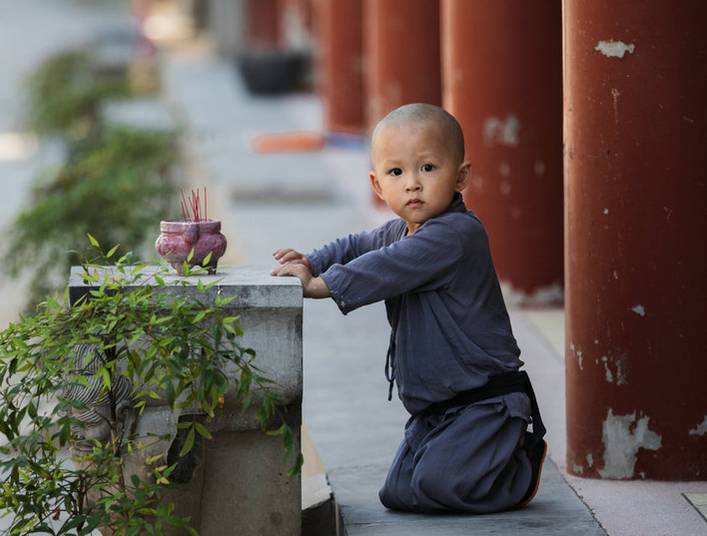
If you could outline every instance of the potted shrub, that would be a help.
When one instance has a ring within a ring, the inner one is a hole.
[[[163,496],[196,445],[211,438],[210,422],[218,418],[226,396],[236,397],[242,407],[257,406],[257,419],[268,434],[281,436],[291,463],[290,474],[298,473],[303,458],[293,448],[293,431],[286,423],[270,381],[255,364],[255,352],[238,344],[242,333],[238,319],[225,307],[231,298],[218,296],[214,304],[166,291],[165,269],[153,272],[140,265],[130,267],[128,255],[115,260],[117,246],[104,253],[97,241],[89,235],[92,246],[99,252],[97,262],[83,264],[83,277],[94,286],[70,307],[66,294],[42,301],[34,315],[24,317],[0,333],[0,467],[2,478],[0,505],[10,520],[9,534],[90,534],[95,528],[114,535],[161,534],[174,530],[196,532]],[[179,416],[176,434],[136,437],[134,423],[155,400]],[[237,377],[224,375],[224,366],[237,367]],[[169,457],[158,444],[171,443]],[[199,289],[208,292],[210,285],[199,285]]]

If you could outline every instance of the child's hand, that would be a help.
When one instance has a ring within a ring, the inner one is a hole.
[[[276,276],[293,276],[299,278],[302,283],[302,286],[306,288],[307,285],[312,278],[313,277],[309,268],[302,263],[290,262],[284,264],[281,266],[272,270],[271,275]]]
[[[325,298],[330,296],[330,292],[323,279],[319,277],[314,278],[309,268],[304,263],[288,262],[282,266],[273,270],[270,275],[277,276],[293,276],[299,278],[302,284],[304,297],[313,298]]]
[[[273,257],[281,264],[292,263],[297,264],[301,264],[307,267],[310,272],[312,271],[312,267],[309,261],[305,255],[291,248],[277,249],[273,254]],[[272,275],[277,275],[273,273]]]

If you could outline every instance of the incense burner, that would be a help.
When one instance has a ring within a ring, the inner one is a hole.
[[[216,272],[218,260],[225,252],[227,244],[225,236],[220,232],[221,222],[217,220],[204,220],[200,221],[161,221],[160,226],[161,233],[157,239],[155,245],[158,254],[163,258],[175,269],[178,274],[183,275],[183,268],[185,261],[190,266],[203,266],[211,274]],[[212,254],[207,263],[204,262],[209,253]],[[191,259],[187,260],[192,252]]]

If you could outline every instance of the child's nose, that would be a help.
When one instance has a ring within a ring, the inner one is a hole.
[[[413,173],[408,176],[406,183],[406,191],[416,191],[421,189],[421,184],[416,174]]]

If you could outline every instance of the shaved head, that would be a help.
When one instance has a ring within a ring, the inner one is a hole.
[[[384,127],[391,126],[407,126],[425,124],[432,125],[438,128],[448,144],[451,152],[457,163],[461,163],[464,159],[465,152],[463,132],[457,120],[449,113],[440,107],[428,104],[416,103],[402,106],[392,111],[378,122],[371,135],[371,146],[374,151],[377,136]]]

